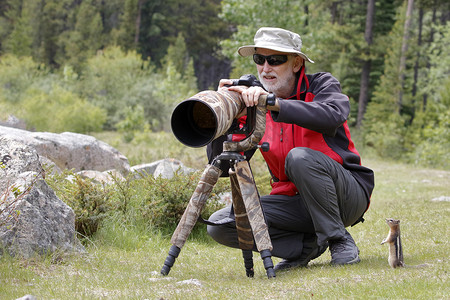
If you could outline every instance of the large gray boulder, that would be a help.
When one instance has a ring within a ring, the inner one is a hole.
[[[34,148],[41,157],[45,157],[51,161],[60,169],[73,169],[76,171],[88,170],[105,171],[114,169],[120,172],[121,174],[126,175],[130,172],[130,166],[127,158],[116,149],[105,143],[91,136],[76,133],[66,132],[60,134],[45,132],[34,132],[8,127],[0,126],[0,137],[4,137],[8,139],[17,141]]]
[[[169,179],[173,177],[176,172],[187,175],[196,171],[195,169],[187,167],[180,161],[176,159],[170,158],[159,160],[151,163],[145,164],[136,165],[131,167],[131,170],[134,174],[137,179],[142,176],[151,175],[155,177],[161,176],[163,178]]]
[[[0,249],[0,253],[4,250],[8,251],[10,255],[28,258],[38,254],[49,254],[56,251],[69,252],[85,252],[84,248],[76,237],[75,226],[75,215],[72,209],[59,199],[45,181],[45,175],[39,161],[39,157],[35,150],[23,144],[16,141],[0,137]]]

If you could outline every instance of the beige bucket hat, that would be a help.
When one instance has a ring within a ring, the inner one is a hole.
[[[254,37],[254,45],[249,45],[243,46],[238,49],[238,53],[244,57],[249,56],[255,54],[257,48],[271,49],[272,50],[288,53],[293,53],[297,54],[303,58],[311,63],[315,63],[307,55],[301,52],[302,42],[300,35],[296,33],[283,29],[279,28],[267,27],[261,27],[256,33]]]

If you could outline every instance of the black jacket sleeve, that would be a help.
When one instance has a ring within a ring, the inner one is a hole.
[[[328,73],[319,73],[309,76],[310,87],[306,92],[306,99],[313,97],[313,102],[289,100],[279,100],[280,112],[272,112],[273,121],[294,124],[330,136],[334,136],[337,130],[348,118],[350,110],[350,105],[348,97],[342,93],[339,81]]]

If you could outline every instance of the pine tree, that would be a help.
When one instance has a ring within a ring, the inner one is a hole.
[[[64,59],[63,45],[60,44],[60,36],[64,31],[67,25],[68,17],[72,10],[70,10],[72,0],[47,0],[41,2],[43,5],[40,11],[36,12],[40,22],[36,24],[37,31],[36,40],[36,48],[37,48],[35,56],[39,61],[44,63],[53,67],[58,67],[60,62]]]
[[[174,43],[179,33],[183,34],[188,49],[193,59],[197,77],[202,88],[209,88],[213,83],[217,84],[220,75],[228,76],[229,64],[218,52],[218,48],[219,41],[228,36],[229,32],[228,24],[218,17],[222,0],[202,0],[198,1],[184,0],[154,0],[144,2],[142,8],[142,17],[139,39],[139,49],[145,58],[148,56],[159,66],[169,46]]]
[[[425,72],[421,71],[418,83],[420,89],[416,99],[420,99],[423,94],[428,95],[428,100],[426,104],[420,101],[416,101],[416,106],[415,115],[412,123],[408,130],[407,141],[408,139],[409,157],[411,162],[447,169],[450,169],[450,158],[448,154],[448,149],[450,149],[450,77],[448,76],[450,73],[450,23],[448,22],[444,25],[434,26],[433,42],[429,44],[427,49],[422,51],[422,55],[427,57],[428,65]]]
[[[13,25],[12,31],[7,38],[4,43],[4,47],[6,52],[11,53],[18,56],[30,56],[32,53],[31,45],[32,47],[33,33],[31,23],[31,17],[32,11],[30,11],[30,5],[25,1],[23,3],[16,1],[12,1],[8,1],[9,8],[6,15],[10,21]]]
[[[167,101],[171,107],[174,103],[178,103],[182,97],[188,97],[196,93],[197,89],[197,80],[194,73],[193,60],[190,56],[186,46],[185,40],[181,32],[173,45],[169,46],[167,54],[163,59],[163,64],[162,73],[164,76],[165,93],[169,94]],[[179,95],[181,96],[174,96],[174,94]],[[171,90],[171,92],[167,91]]]
[[[398,101],[397,99],[399,109],[401,109],[403,102],[403,92],[405,85],[406,59],[408,49],[410,41],[409,42],[411,27],[412,17],[414,2],[414,0],[407,0],[407,7],[406,11],[404,27],[402,39],[402,43],[400,59],[399,72],[399,80],[401,87],[398,93]]]
[[[366,109],[367,104],[369,100],[370,73],[372,65],[372,60],[370,57],[370,48],[373,42],[373,29],[375,13],[375,0],[367,0],[367,7],[365,32],[364,36],[367,46],[366,52],[367,58],[363,59],[360,86],[360,90],[358,102],[358,109],[357,122],[356,124],[358,128],[361,126],[362,122]]]
[[[76,18],[74,29],[68,33],[68,39],[62,40],[62,42],[65,46],[65,53],[67,57],[66,63],[74,66],[76,71],[80,71],[83,63],[90,57],[92,57],[99,50],[103,47],[104,43],[102,20],[95,1],[91,0],[84,0],[79,7],[75,18]]]
[[[398,97],[399,93],[403,90],[402,84],[399,80],[401,72],[400,64],[402,47],[402,38],[404,30],[406,6],[403,6],[397,15],[397,20],[388,38],[385,42],[389,46],[386,50],[383,75],[381,76],[379,84],[375,89],[372,100],[368,105],[363,124],[365,141],[367,145],[374,147],[381,156],[395,158],[399,158],[405,150],[404,145],[404,138],[406,131],[407,116],[402,114],[402,107],[399,106]]]
[[[140,8],[142,4],[141,0],[126,0],[123,5],[123,12],[120,16],[120,24],[119,28],[113,31],[113,38],[116,44],[125,50],[131,50],[137,49],[138,43],[136,40],[136,36],[138,36],[139,28],[137,28],[137,20],[140,20],[141,14]]]

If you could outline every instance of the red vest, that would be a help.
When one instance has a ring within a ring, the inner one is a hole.
[[[266,117],[266,128],[265,133],[260,143],[268,142],[271,149],[267,152],[261,152],[272,174],[275,179],[271,183],[272,188],[271,195],[276,194],[294,196],[298,191],[296,187],[287,177],[284,170],[286,156],[290,150],[296,147],[306,147],[321,152],[343,165],[343,158],[328,145],[325,140],[323,134],[297,125],[279,122],[275,122],[272,118],[270,111],[268,111]],[[303,68],[298,81],[296,95],[289,98],[293,101],[300,101],[313,102],[315,95],[309,89],[309,83]],[[348,150],[359,156],[350,137],[350,132],[346,121],[343,125],[345,133],[349,141]],[[302,82],[304,79],[306,87],[305,91],[301,92]],[[233,140],[240,140],[242,136],[233,136]]]

